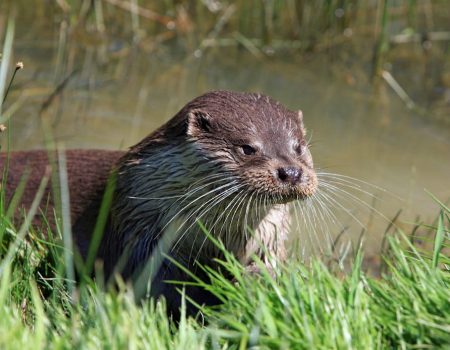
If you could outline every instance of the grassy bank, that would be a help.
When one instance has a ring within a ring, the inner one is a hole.
[[[38,210],[13,223],[14,204],[10,207],[4,202],[4,193],[0,188],[0,349],[96,349],[100,348],[123,349],[280,349],[338,348],[343,349],[401,348],[405,349],[450,348],[450,218],[450,210],[443,203],[436,223],[423,227],[432,233],[425,245],[433,247],[422,251],[399,231],[387,239],[386,269],[380,279],[366,275],[362,269],[362,251],[356,256],[349,273],[331,272],[318,258],[307,264],[295,260],[277,269],[275,279],[263,271],[260,276],[246,276],[241,265],[229,255],[223,265],[234,277],[234,282],[224,279],[220,274],[209,271],[210,281],[196,281],[211,291],[224,303],[216,308],[205,308],[196,319],[183,316],[177,325],[166,316],[164,301],[147,300],[142,303],[135,303],[132,292],[124,286],[118,293],[108,292],[87,277],[79,286],[68,278],[72,273],[72,254],[64,247],[63,228],[45,235],[30,224],[32,215],[40,215]],[[58,47],[55,74],[57,78],[72,70],[63,63],[69,46],[88,43],[99,48],[117,33],[109,23],[122,27],[121,33],[134,35],[133,44],[151,52],[164,47],[161,42],[166,40],[175,41],[188,47],[188,51],[232,45],[251,51],[258,57],[272,55],[273,50],[298,50],[303,53],[331,49],[343,43],[351,44],[348,34],[356,33],[356,13],[376,14],[380,24],[383,6],[362,6],[360,1],[275,2],[237,1],[218,10],[205,6],[216,2],[170,1],[157,2],[161,8],[148,8],[150,2],[138,2],[142,7],[134,11],[119,6],[139,1],[64,1],[52,2],[50,10],[43,1],[35,8],[28,6],[31,14],[49,26],[47,10],[60,20],[60,43]],[[9,129],[9,119],[17,108],[15,99],[2,107],[4,91],[8,89],[11,62],[14,20],[6,28],[0,72],[0,124]],[[414,21],[423,8],[410,0],[403,15]],[[130,48],[124,45],[121,50],[107,53],[112,61]],[[382,64],[383,46],[370,41],[367,45],[376,49]],[[374,21],[369,29],[371,39],[375,40],[374,31],[381,32]],[[307,13],[320,12],[320,20],[313,21]],[[398,14],[398,7],[391,7],[385,13]],[[415,31],[401,40],[414,40]],[[358,20],[363,33],[363,16]],[[377,36],[380,41],[387,41],[387,37]],[[27,1],[18,1],[24,9]],[[192,31],[193,22],[199,25]],[[0,138],[9,138],[4,132]]]
[[[223,305],[215,309],[205,309],[197,319],[183,317],[177,326],[166,317],[163,302],[150,300],[138,305],[133,300],[132,293],[125,288],[118,293],[106,292],[89,280],[69,293],[70,282],[65,278],[64,251],[61,235],[57,232],[54,239],[43,240],[42,234],[25,225],[17,231],[12,224],[7,208],[2,204],[0,222],[1,249],[0,278],[0,348],[16,349],[29,347],[31,343],[35,349],[61,348],[103,348],[200,349],[204,348],[223,349],[261,348],[266,349],[356,348],[360,349],[383,348],[444,348],[450,346],[450,258],[441,252],[449,247],[449,209],[443,206],[437,224],[432,229],[434,233],[434,251],[420,251],[399,232],[390,238],[386,263],[388,268],[381,279],[366,276],[361,270],[361,254],[357,255],[350,274],[332,274],[318,259],[307,266],[294,261],[276,270],[276,281],[264,272],[259,276],[244,276],[243,269],[229,254],[222,266],[235,276],[235,282],[230,282],[217,273],[210,271],[210,282],[199,282],[223,300]]]

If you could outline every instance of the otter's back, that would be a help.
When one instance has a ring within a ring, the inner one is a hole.
[[[76,222],[79,217],[92,202],[101,198],[107,179],[113,166],[124,152],[120,151],[90,150],[67,150],[66,154],[71,216],[72,222]],[[21,208],[29,209],[36,195],[39,186],[47,168],[50,164],[48,152],[44,150],[28,151],[9,152],[9,162],[7,162],[7,153],[0,153],[0,180],[4,175],[4,169],[7,164],[6,189],[6,203],[8,204],[25,175],[27,173],[25,189],[16,211],[18,216]],[[52,185],[50,181],[45,191],[40,207],[47,212],[46,216],[50,221],[50,225],[54,225],[53,215],[54,199],[51,191]],[[40,223],[39,214],[33,222]],[[59,172],[58,164],[56,164],[54,171]]]

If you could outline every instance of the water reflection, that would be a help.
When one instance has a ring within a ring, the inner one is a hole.
[[[444,201],[450,197],[450,124],[433,121],[407,109],[404,103],[387,86],[379,86],[376,94],[369,80],[367,70],[349,65],[330,65],[330,57],[317,55],[314,59],[303,59],[292,57],[265,59],[257,58],[248,51],[230,48],[212,50],[200,56],[191,54],[184,57],[178,53],[157,50],[151,54],[141,50],[122,56],[120,41],[107,47],[92,46],[83,49],[83,55],[69,49],[64,53],[67,59],[62,65],[56,41],[50,42],[28,35],[17,39],[15,45],[15,56],[25,62],[26,68],[18,78],[9,100],[15,100],[21,95],[26,96],[26,102],[14,117],[12,128],[12,149],[30,149],[44,147],[42,124],[50,125],[56,140],[64,143],[66,148],[125,148],[135,143],[172,116],[190,99],[209,90],[222,89],[263,92],[274,97],[292,109],[302,109],[313,144],[312,151],[317,167],[322,171],[337,173],[356,178],[380,187],[376,188],[360,183],[352,182],[363,190],[375,194],[379,199],[350,188],[344,189],[375,207],[381,214],[375,213],[343,193],[337,199],[343,208],[330,202],[343,226],[352,227],[344,235],[358,239],[363,225],[367,231],[364,237],[368,251],[378,252],[387,221],[381,216],[392,218],[399,208],[403,209],[401,220],[413,222],[420,213],[422,219],[430,221],[437,214],[437,206],[424,190],[428,190]],[[341,230],[339,226],[330,226],[331,233],[336,234]],[[62,91],[49,100],[59,83]],[[41,108],[45,100],[50,102],[47,108]],[[109,60],[105,61],[104,50],[108,51]],[[70,47],[76,47],[76,41],[70,43]],[[357,216],[361,225],[352,218]]]

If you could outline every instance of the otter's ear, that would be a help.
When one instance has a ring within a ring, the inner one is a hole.
[[[300,123],[301,130],[303,135],[306,135],[307,130],[306,129],[304,126],[303,119],[303,112],[300,110],[298,110],[298,119]]]
[[[187,135],[192,136],[196,136],[202,133],[206,133],[211,132],[212,127],[212,123],[210,115],[201,111],[192,111],[188,113],[187,120]]]

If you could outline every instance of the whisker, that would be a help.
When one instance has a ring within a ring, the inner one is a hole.
[[[180,236],[179,238],[172,247],[172,250],[176,249],[177,245],[183,240],[184,236],[188,233],[190,228],[199,220],[208,213],[218,204],[234,192],[235,192],[238,187],[243,185],[237,185],[229,195],[227,191],[224,196],[223,193],[219,196],[212,197],[200,206],[193,211],[183,222],[179,227],[181,228],[194,216],[201,212],[200,216],[197,217],[187,228]],[[206,209],[202,208],[206,206]]]
[[[187,208],[191,206],[198,201],[212,193],[225,188],[235,185],[236,181],[232,182],[230,182],[218,187],[211,190],[199,196],[194,198],[194,200],[193,200],[187,204],[176,213],[168,221],[158,234],[157,236],[158,238],[162,231],[163,232],[164,232],[168,225],[183,212]],[[205,204],[204,202],[197,210],[202,208]],[[182,204],[181,202],[180,205]]]
[[[328,201],[329,201],[333,203],[343,210],[359,224],[362,228],[367,229],[365,225],[356,217],[351,213],[349,209],[346,208],[335,199],[327,193],[326,194],[323,190],[322,195]]]
[[[186,231],[190,229],[195,223],[208,213],[220,203],[222,202],[229,197],[239,189],[243,185],[238,185],[233,188],[229,189],[218,196],[213,198],[214,199],[206,208],[202,210],[202,214],[188,227]],[[207,237],[206,235],[198,251],[196,259],[198,259],[198,254],[200,254],[202,248],[205,242],[206,242]],[[190,261],[194,247],[194,244],[192,244],[191,249],[191,251],[189,255],[189,261]],[[197,236],[199,232],[197,229],[196,236],[194,239],[194,243],[196,240]],[[204,222],[205,226],[208,227],[206,221]],[[211,229],[207,229],[211,232],[212,232],[212,227]]]
[[[345,180],[357,182],[376,189],[385,193],[401,201],[404,201],[404,199],[398,196],[384,188],[379,186],[359,179],[346,175],[334,173],[326,172],[316,172],[316,174],[318,178],[323,177],[332,177],[332,178]]]
[[[388,218],[382,213],[373,206],[367,203],[361,199],[354,195],[336,186],[328,184],[324,184],[324,187],[337,195],[346,196],[347,196],[354,200],[363,206],[371,212],[374,212],[384,219],[386,222],[390,222],[390,219]]]

